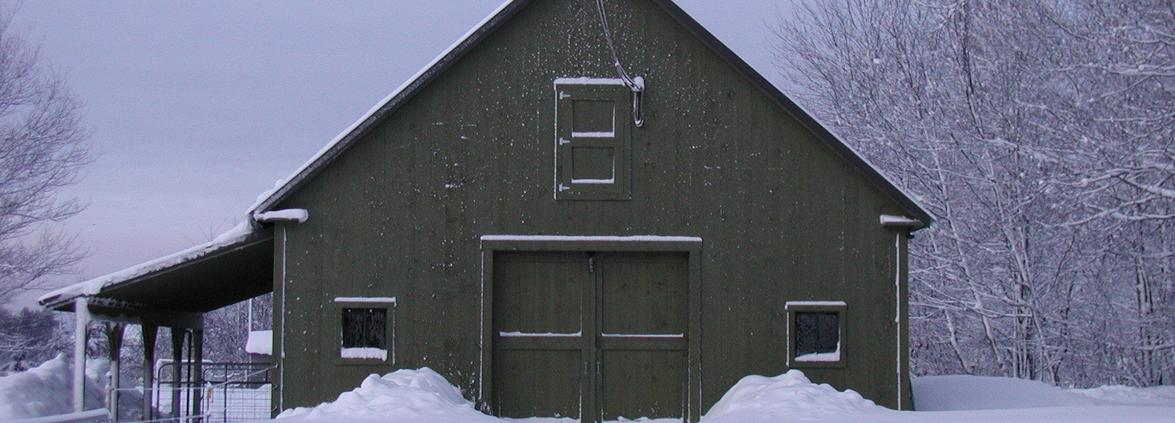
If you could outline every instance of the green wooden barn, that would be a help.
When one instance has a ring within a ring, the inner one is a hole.
[[[274,302],[275,409],[325,402],[356,386],[367,374],[427,366],[439,372],[488,412],[506,417],[563,416],[592,421],[648,416],[696,420],[743,376],[802,369],[812,380],[852,389],[885,406],[909,409],[906,239],[933,219],[926,211],[744,62],[671,1],[516,0],[508,2],[345,132],[253,207],[250,227],[206,247],[89,285],[46,295],[41,303],[65,311],[85,306],[92,317],[118,316],[148,327],[168,326],[199,335],[199,313],[272,290]]]

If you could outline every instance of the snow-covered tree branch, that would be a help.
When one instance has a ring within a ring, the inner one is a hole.
[[[1126,383],[1142,385],[1160,384],[1175,377],[1175,353],[1168,347],[1175,333],[1171,265],[1175,199],[1175,8],[1168,0],[1106,1],[845,0],[809,3],[777,22],[775,44],[776,62],[804,106],[917,195],[939,220],[911,244],[911,334],[916,372],[1001,374],[1064,384]]]

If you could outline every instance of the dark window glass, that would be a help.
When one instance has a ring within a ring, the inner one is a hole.
[[[797,357],[809,354],[822,353],[831,353],[837,351],[839,339],[839,329],[838,312],[796,312],[795,317],[795,356]]]
[[[386,326],[387,310],[382,308],[344,308],[342,312],[342,348],[375,348],[386,349]]]

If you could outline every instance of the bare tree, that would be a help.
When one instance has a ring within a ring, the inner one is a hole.
[[[1168,382],[1175,371],[1171,276],[1175,127],[1175,4],[1169,0],[982,1],[968,0],[842,0],[810,2],[779,22],[775,40],[777,62],[808,109],[922,199],[939,220],[911,246],[911,332],[916,373],[976,373],[1005,375],[1068,384],[1123,383],[1146,385]]]
[[[42,62],[37,48],[20,35],[13,24],[13,12],[0,9],[0,299],[7,303],[16,294],[43,286],[47,277],[69,271],[83,255],[72,238],[53,226],[83,210],[83,204],[75,200],[57,198],[61,189],[76,182],[79,169],[88,162],[87,133],[81,122],[79,102],[71,95],[62,79]]]

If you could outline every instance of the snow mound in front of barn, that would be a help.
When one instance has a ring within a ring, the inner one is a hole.
[[[346,421],[350,423],[375,422],[496,423],[510,421],[535,423],[568,422],[575,420],[553,418],[499,419],[482,413],[442,376],[427,367],[417,370],[399,370],[381,377],[373,374],[367,377],[357,389],[342,394],[334,401],[311,408],[298,408],[284,412],[277,418],[284,423],[309,423]],[[802,421],[818,421],[833,417],[853,419],[865,418],[892,411],[876,405],[852,390],[839,391],[827,384],[814,384],[799,370],[792,370],[775,377],[747,376],[730,389],[701,421],[708,423],[728,423]],[[634,421],[662,421],[640,419]]]
[[[814,384],[799,370],[790,370],[780,376],[771,377],[752,375],[743,378],[724,395],[706,414],[703,421],[709,423],[759,422],[774,421],[819,421],[834,416],[842,417],[855,416],[863,418],[892,411],[879,406],[852,390],[839,391],[827,384]]]
[[[1113,387],[1082,391],[1072,390],[1061,394],[1086,397],[1097,405],[1089,405],[1084,401],[1056,401],[1056,395],[1041,395],[1039,387],[1008,378],[981,378],[971,377],[917,378],[915,385],[915,402],[920,404],[937,401],[928,392],[951,397],[963,397],[972,402],[966,404],[957,398],[939,402],[941,411],[897,411],[881,407],[851,390],[840,391],[829,385],[812,383],[800,370],[790,370],[776,377],[748,376],[740,380],[701,419],[701,423],[764,423],[816,421],[826,422],[935,423],[946,421],[963,423],[1012,422],[1022,423],[1071,422],[1169,422],[1175,410],[1170,404],[1170,387],[1152,388]],[[340,395],[336,401],[314,407],[289,410],[278,416],[279,423],[318,423],[335,422],[358,423],[390,422],[405,423],[568,423],[575,420],[554,418],[500,419],[482,413],[442,376],[427,368],[416,370],[399,370],[384,376],[370,375],[358,389]],[[1004,390],[1024,396],[1026,401],[1020,404],[1011,404],[992,394]],[[1123,403],[1154,403],[1148,407]],[[645,422],[672,421],[640,419],[634,421]],[[1114,402],[1103,397],[1116,397]]]
[[[0,377],[0,421],[41,417],[50,415],[65,414],[73,411],[73,380],[72,361],[63,354],[59,354],[55,357],[32,369]],[[101,409],[105,404],[105,399],[109,382],[109,361],[102,359],[88,359],[85,370],[85,410]],[[120,397],[120,405],[125,410],[119,414],[129,419],[136,419],[142,415],[137,407],[142,404],[142,396],[136,392],[124,392]]]
[[[472,403],[464,398],[459,390],[434,371],[426,367],[416,370],[398,370],[381,377],[374,374],[368,376],[357,389],[343,393],[334,401],[311,408],[298,408],[285,411],[278,416],[278,420],[290,419],[301,422],[376,421],[456,423],[499,422],[499,420],[477,411]]]

